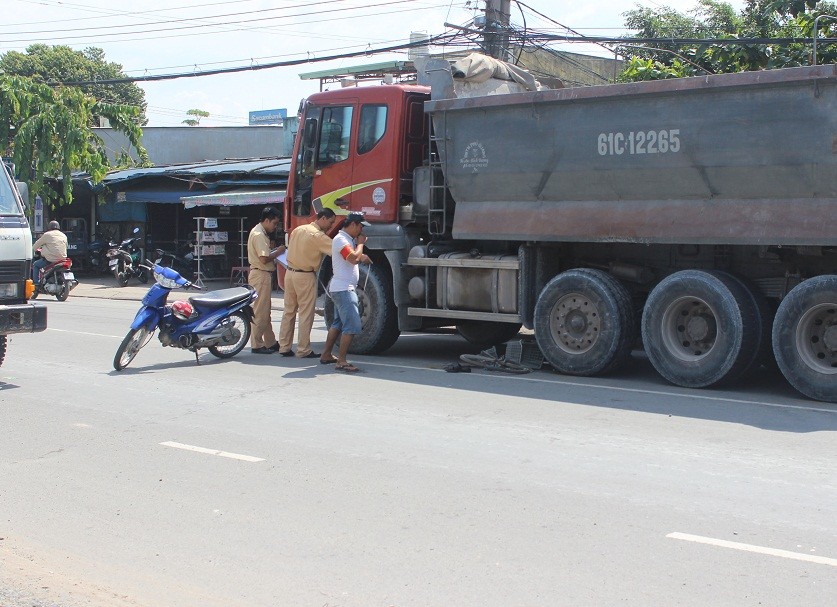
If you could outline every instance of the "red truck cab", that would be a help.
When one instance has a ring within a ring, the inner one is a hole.
[[[292,171],[289,177],[284,213],[284,229],[289,232],[299,225],[309,222],[323,208],[331,208],[340,216],[352,211],[363,212],[370,223],[396,223],[399,218],[399,208],[412,200],[412,170],[425,161],[428,142],[428,129],[423,104],[429,97],[429,88],[409,85],[385,85],[347,88],[314,94],[305,101],[294,146]]]

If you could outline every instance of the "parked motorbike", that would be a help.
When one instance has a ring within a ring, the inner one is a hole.
[[[109,267],[107,253],[109,250],[118,248],[118,243],[109,240],[105,241],[98,238],[89,243],[87,251],[87,257],[86,262],[91,272],[98,274],[103,274],[111,271]]]
[[[194,253],[192,252],[193,248],[190,244],[181,256],[173,252],[167,251],[159,248],[155,250],[155,263],[163,267],[169,267],[173,269],[183,276],[193,276],[194,273],[193,266]]]
[[[146,294],[127,334],[117,350],[112,364],[118,372],[128,366],[142,347],[146,345],[159,327],[158,337],[162,345],[194,351],[197,363],[199,348],[207,348],[211,354],[221,359],[233,357],[244,348],[250,337],[253,312],[251,305],[258,296],[255,290],[249,286],[224,289],[210,292],[167,304],[168,294],[174,288],[201,289],[174,270],[146,261],[144,267],[153,275],[155,282]]]
[[[137,244],[142,238],[135,236],[122,241],[119,246],[108,250],[107,255],[109,268],[113,273],[120,287],[126,287],[131,276],[138,278],[141,283],[146,284],[149,280],[148,270],[142,265],[142,252],[140,248]],[[134,228],[133,234],[139,234],[139,228]]]
[[[56,262],[51,263],[40,270],[39,277],[39,282],[30,298],[35,299],[41,294],[45,294],[54,295],[58,301],[64,301],[68,298],[70,291],[78,285],[78,281],[75,278],[74,274],[70,269],[72,266],[72,262],[69,258],[65,258]],[[36,253],[36,259],[40,258],[40,248]]]

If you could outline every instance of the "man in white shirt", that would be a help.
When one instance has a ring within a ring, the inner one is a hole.
[[[65,234],[60,231],[60,224],[56,221],[51,221],[48,225],[48,230],[38,239],[33,244],[33,250],[41,250],[41,258],[34,261],[32,268],[32,273],[33,281],[36,285],[40,282],[39,277],[41,269],[53,263],[67,258],[67,254],[68,240]]]
[[[329,288],[330,296],[334,303],[335,317],[329,329],[325,346],[321,359],[322,364],[334,361],[332,351],[339,335],[340,341],[335,369],[344,372],[356,372],[360,370],[346,360],[347,353],[354,335],[361,333],[362,327],[356,290],[359,278],[359,263],[371,264],[371,259],[362,251],[367,238],[362,233],[363,227],[371,225],[364,220],[362,213],[349,213],[341,229],[332,242],[332,262],[333,274]]]

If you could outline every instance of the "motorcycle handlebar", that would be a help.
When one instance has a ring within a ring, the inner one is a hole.
[[[145,261],[139,264],[142,268],[143,267],[149,271],[153,271],[154,267],[157,264],[147,259]],[[187,282],[182,288],[187,289],[201,290],[205,290],[205,288],[195,284],[191,282]]]

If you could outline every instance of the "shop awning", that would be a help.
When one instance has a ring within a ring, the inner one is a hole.
[[[198,207],[211,206],[234,206],[279,204],[284,203],[286,190],[275,190],[273,191],[241,192],[232,192],[216,194],[193,196],[185,196],[180,199],[187,209]]]

